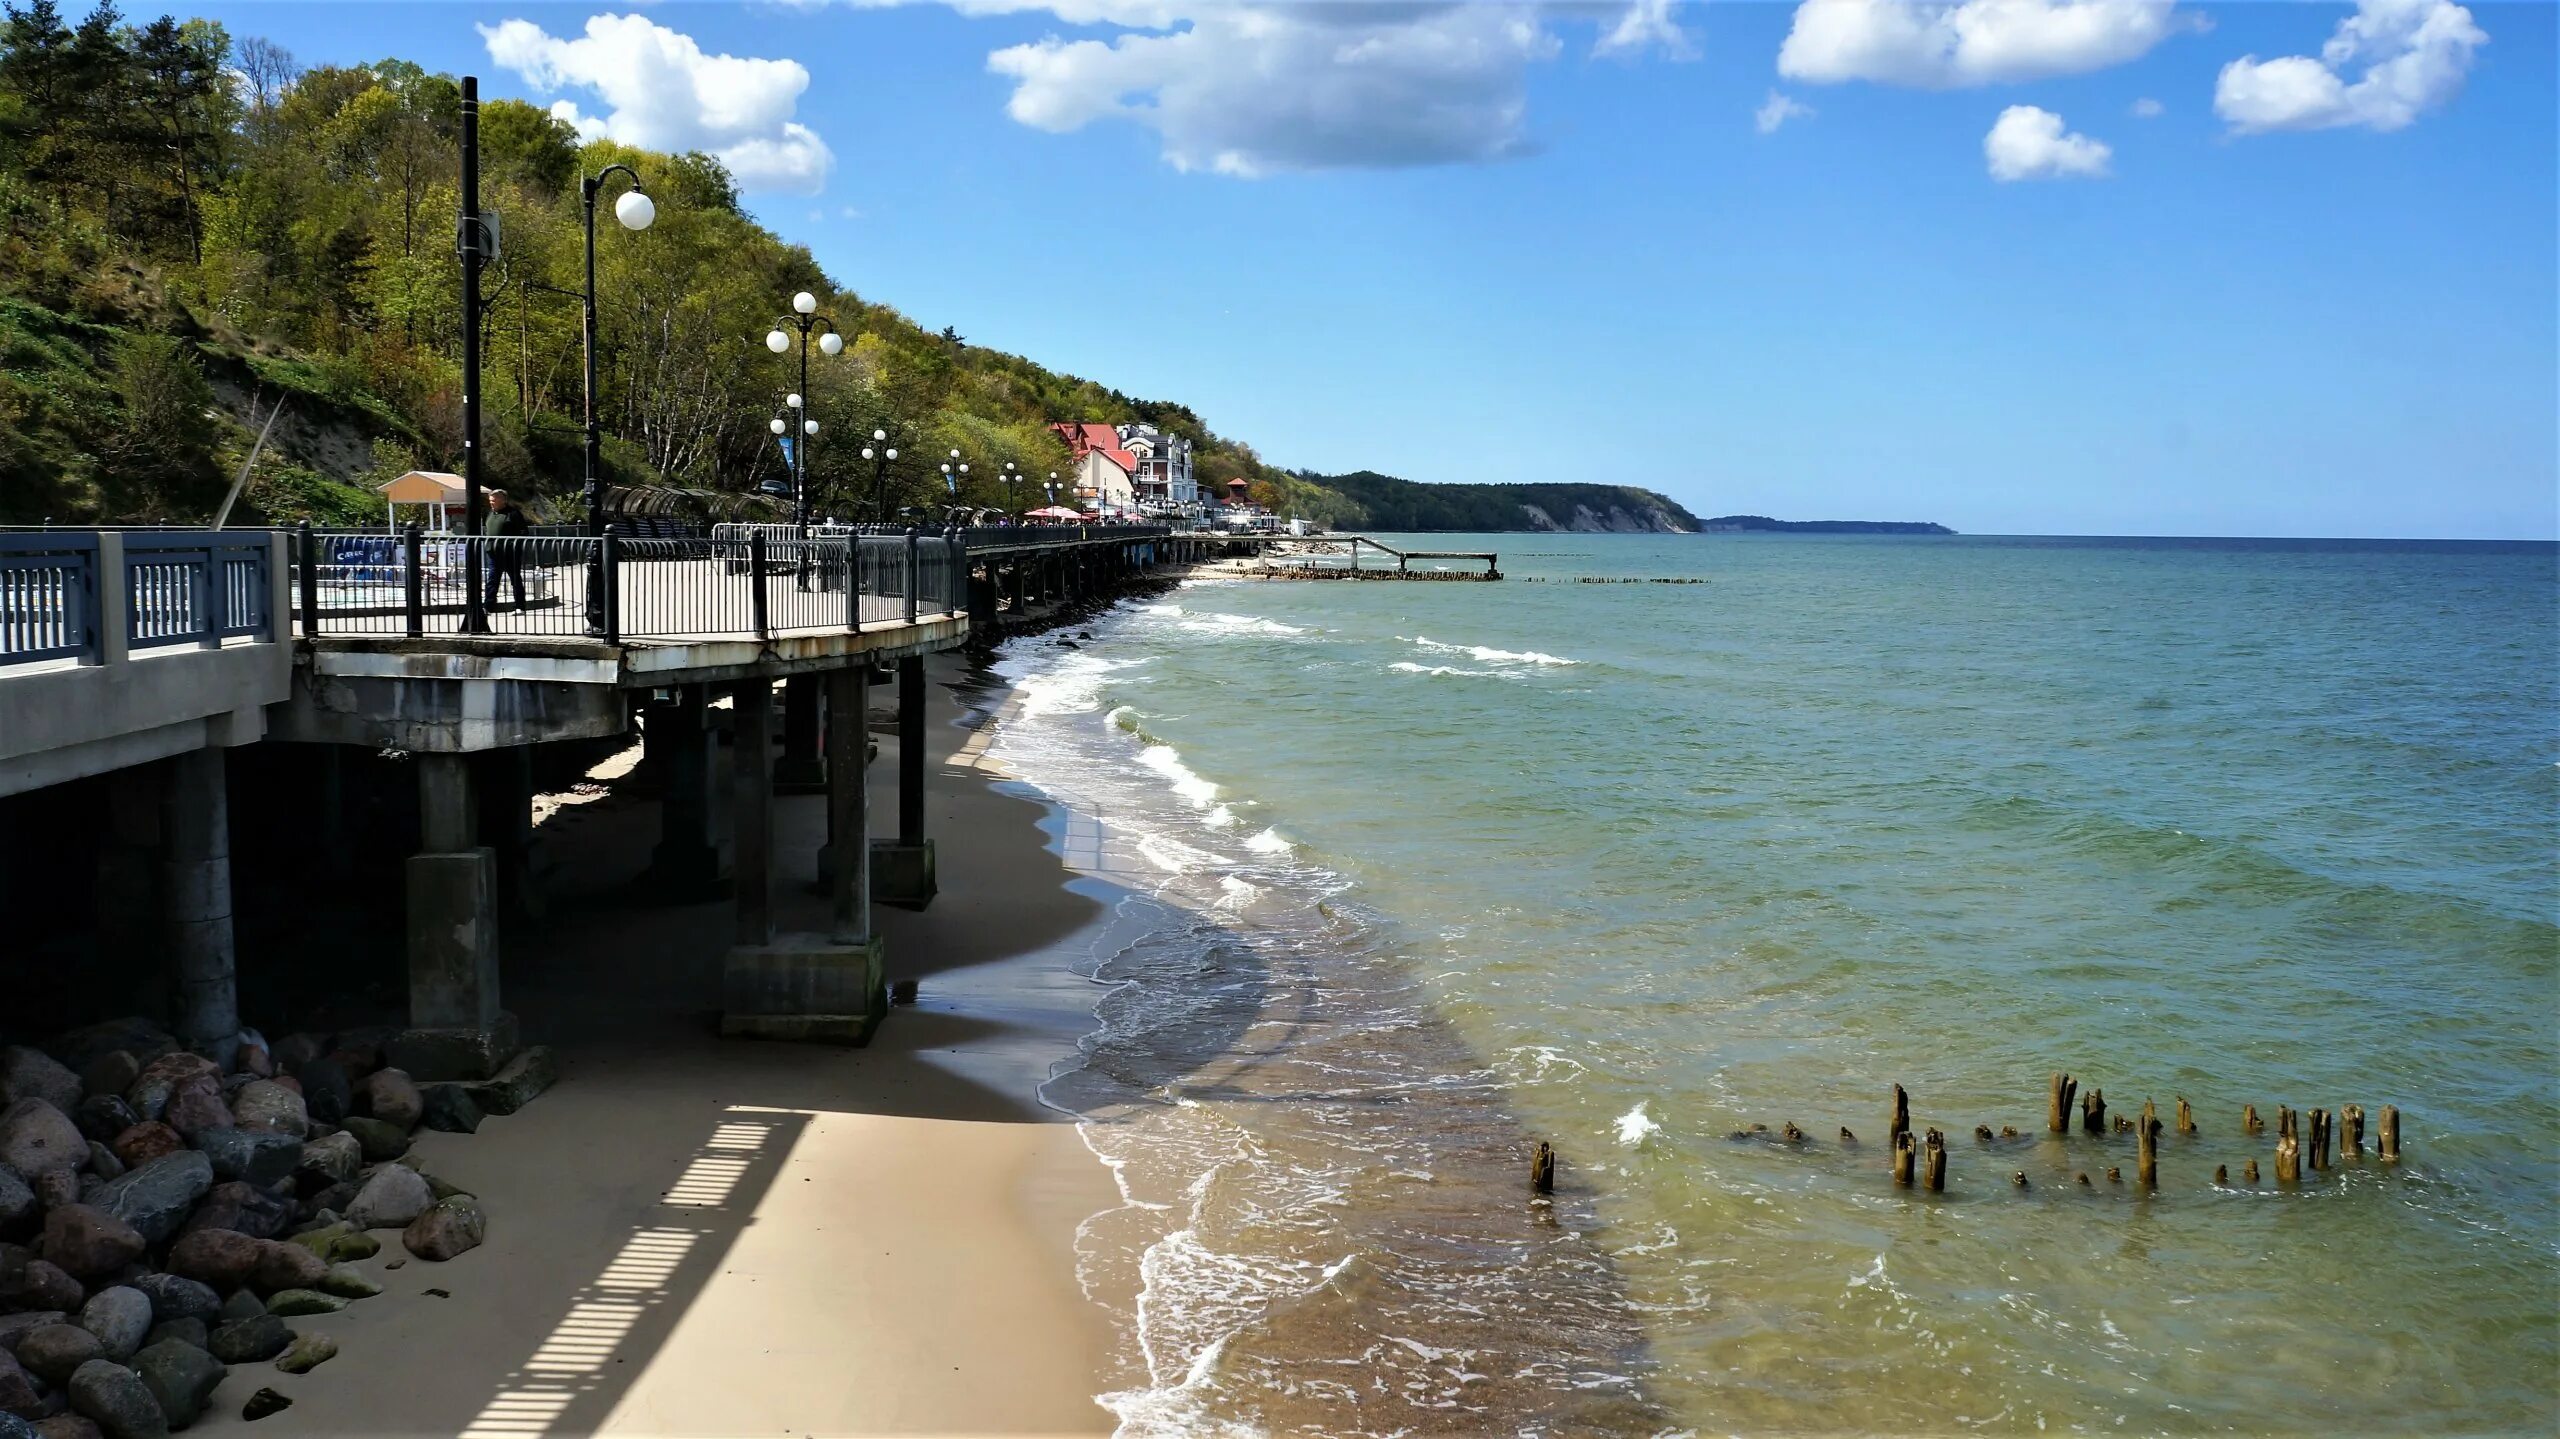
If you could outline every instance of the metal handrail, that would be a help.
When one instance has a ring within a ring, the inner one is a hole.
[[[0,665],[72,659],[84,664],[102,664],[133,650],[182,645],[216,648],[233,639],[273,640],[279,637],[279,619],[272,601],[272,535],[263,531],[98,530],[0,531]]]

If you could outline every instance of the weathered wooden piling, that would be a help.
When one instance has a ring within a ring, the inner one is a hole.
[[[2138,1178],[2146,1189],[2158,1188],[2156,1142],[2162,1128],[2154,1102],[2147,1098],[2142,1113],[2136,1126]]]
[[[1552,1194],[1554,1188],[1556,1157],[1552,1144],[1542,1140],[1537,1145],[1533,1155],[1530,1177],[1533,1193],[1540,1195]]]
[[[2401,1157],[2400,1146],[2400,1115],[2396,1106],[2386,1105],[2381,1110],[2378,1123],[2377,1149],[2379,1158],[2387,1162],[2396,1162]]]
[[[2093,1187],[2091,1179],[2087,1172],[2083,1171],[2076,1174],[2076,1182],[2083,1187]]]
[[[2343,1136],[2340,1147],[2344,1158],[2361,1161],[2364,1154],[2364,1111],[2360,1105],[2342,1105],[2339,1111]]]
[[[2228,1186],[2228,1165],[2218,1165],[2212,1182],[2217,1186]]]
[[[1783,1142],[1794,1144],[1803,1142],[1807,1136],[1800,1128],[1791,1121],[1786,1121],[1783,1126],[1781,1136]]]
[[[1914,1183],[1914,1170],[1916,1158],[1916,1147],[1912,1136],[1906,1128],[1893,1136],[1892,1176],[1896,1186],[1909,1187]]]
[[[2103,1134],[2107,1132],[2106,1107],[2102,1089],[2093,1088],[2082,1101],[2084,1131],[2091,1134]]]
[[[2105,1172],[2107,1180],[2111,1183],[2122,1183],[2120,1167],[2110,1166]]]
[[[1844,1144],[1853,1144],[1857,1142],[1856,1136],[1848,1127],[1842,1126],[1839,1130],[1839,1140]]]
[[[2279,1106],[2279,1136],[2275,1153],[2276,1181],[2283,1184],[2298,1183],[2300,1176],[2300,1143],[2295,1112],[2286,1106]]]
[[[1893,1106],[1889,1139],[1898,1142],[1898,1137],[1910,1132],[1908,1097],[1904,1087],[1896,1083],[1893,1087]]]
[[[2054,1072],[2050,1082],[2048,1122],[2050,1132],[2067,1133],[2074,1094],[2077,1089],[2077,1081],[2066,1073]]]
[[[1939,1130],[1932,1128],[1926,1133],[1924,1170],[1927,1188],[1933,1192],[1944,1192],[1947,1155],[1943,1135]]]
[[[2111,1123],[2114,1133],[2125,1133],[2132,1132],[2136,1126],[2134,1120],[2126,1116],[2120,1114],[2112,1117]]]
[[[1986,1125],[1977,1125],[1974,1132],[1977,1142],[1987,1144],[1993,1141],[1994,1135],[1991,1129]]]
[[[2192,1110],[2188,1102],[2182,1097],[2176,1097],[2177,1110],[2175,1124],[2176,1132],[2183,1134],[2193,1134],[2197,1132]]]
[[[2254,1105],[2245,1105],[2242,1122],[2244,1133],[2255,1134],[2263,1132],[2264,1125]]]
[[[2019,1138],[2019,1131],[2013,1126],[2004,1125],[2000,1133],[2002,1138]]]
[[[2012,1177],[2013,1186],[2023,1189],[2030,1187],[2027,1174],[2023,1171],[2016,1171]]]
[[[2244,1163],[2243,1178],[2247,1184],[2254,1185],[2259,1182],[2260,1176],[2259,1165],[2253,1157]]]
[[[2321,1108],[2314,1108],[2309,1113],[2308,1165],[2313,1171],[2328,1170],[2332,1122],[2330,1112]]]

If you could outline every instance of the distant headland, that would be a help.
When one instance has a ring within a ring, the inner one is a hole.
[[[1785,521],[1757,515],[1728,515],[1700,521],[1699,533],[1710,534],[1751,533],[1765,532],[1788,533],[1924,535],[1953,535],[1959,532],[1940,524],[1928,522],[1845,521],[1841,520]]]

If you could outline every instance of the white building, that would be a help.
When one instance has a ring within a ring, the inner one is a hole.
[[[1152,504],[1190,511],[1201,502],[1192,463],[1193,442],[1149,424],[1125,424],[1118,427],[1119,448],[1137,461],[1131,478],[1139,498]]]
[[[1075,495],[1078,508],[1090,510],[1123,511],[1134,509],[1138,499],[1131,470],[1121,459],[1123,452],[1096,447],[1087,451],[1075,471]]]

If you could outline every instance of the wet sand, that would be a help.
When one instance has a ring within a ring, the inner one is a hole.
[[[921,1003],[895,1011],[868,1050],[718,1040],[718,962],[732,923],[726,903],[660,905],[631,885],[656,837],[656,805],[625,790],[558,810],[541,829],[551,908],[543,922],[507,934],[506,991],[530,1038],[556,1047],[561,1083],[518,1115],[489,1119],[475,1136],[420,1134],[426,1168],[480,1195],[491,1218],[488,1242],[452,1263],[389,1265],[400,1245],[359,1266],[387,1291],[340,1314],[294,1322],[340,1340],[341,1356],[305,1377],[238,1365],[193,1433],[242,1433],[239,1406],[261,1385],[292,1396],[294,1408],[256,1424],[257,1435],[1023,1435],[1103,1433],[1108,1316],[1078,1288],[1074,1240],[1080,1222],[1119,1201],[1106,1169],[1033,1091],[1090,1026],[1094,987],[1069,969],[1102,933],[1103,907],[1068,889],[1044,805],[998,788],[977,765],[942,663],[934,668],[928,830],[939,842],[942,894],[928,911],[877,910],[892,977],[920,980]],[[825,825],[820,797],[779,801],[782,926],[823,928],[823,901],[805,892]],[[876,722],[872,831],[893,829],[896,737]]]

